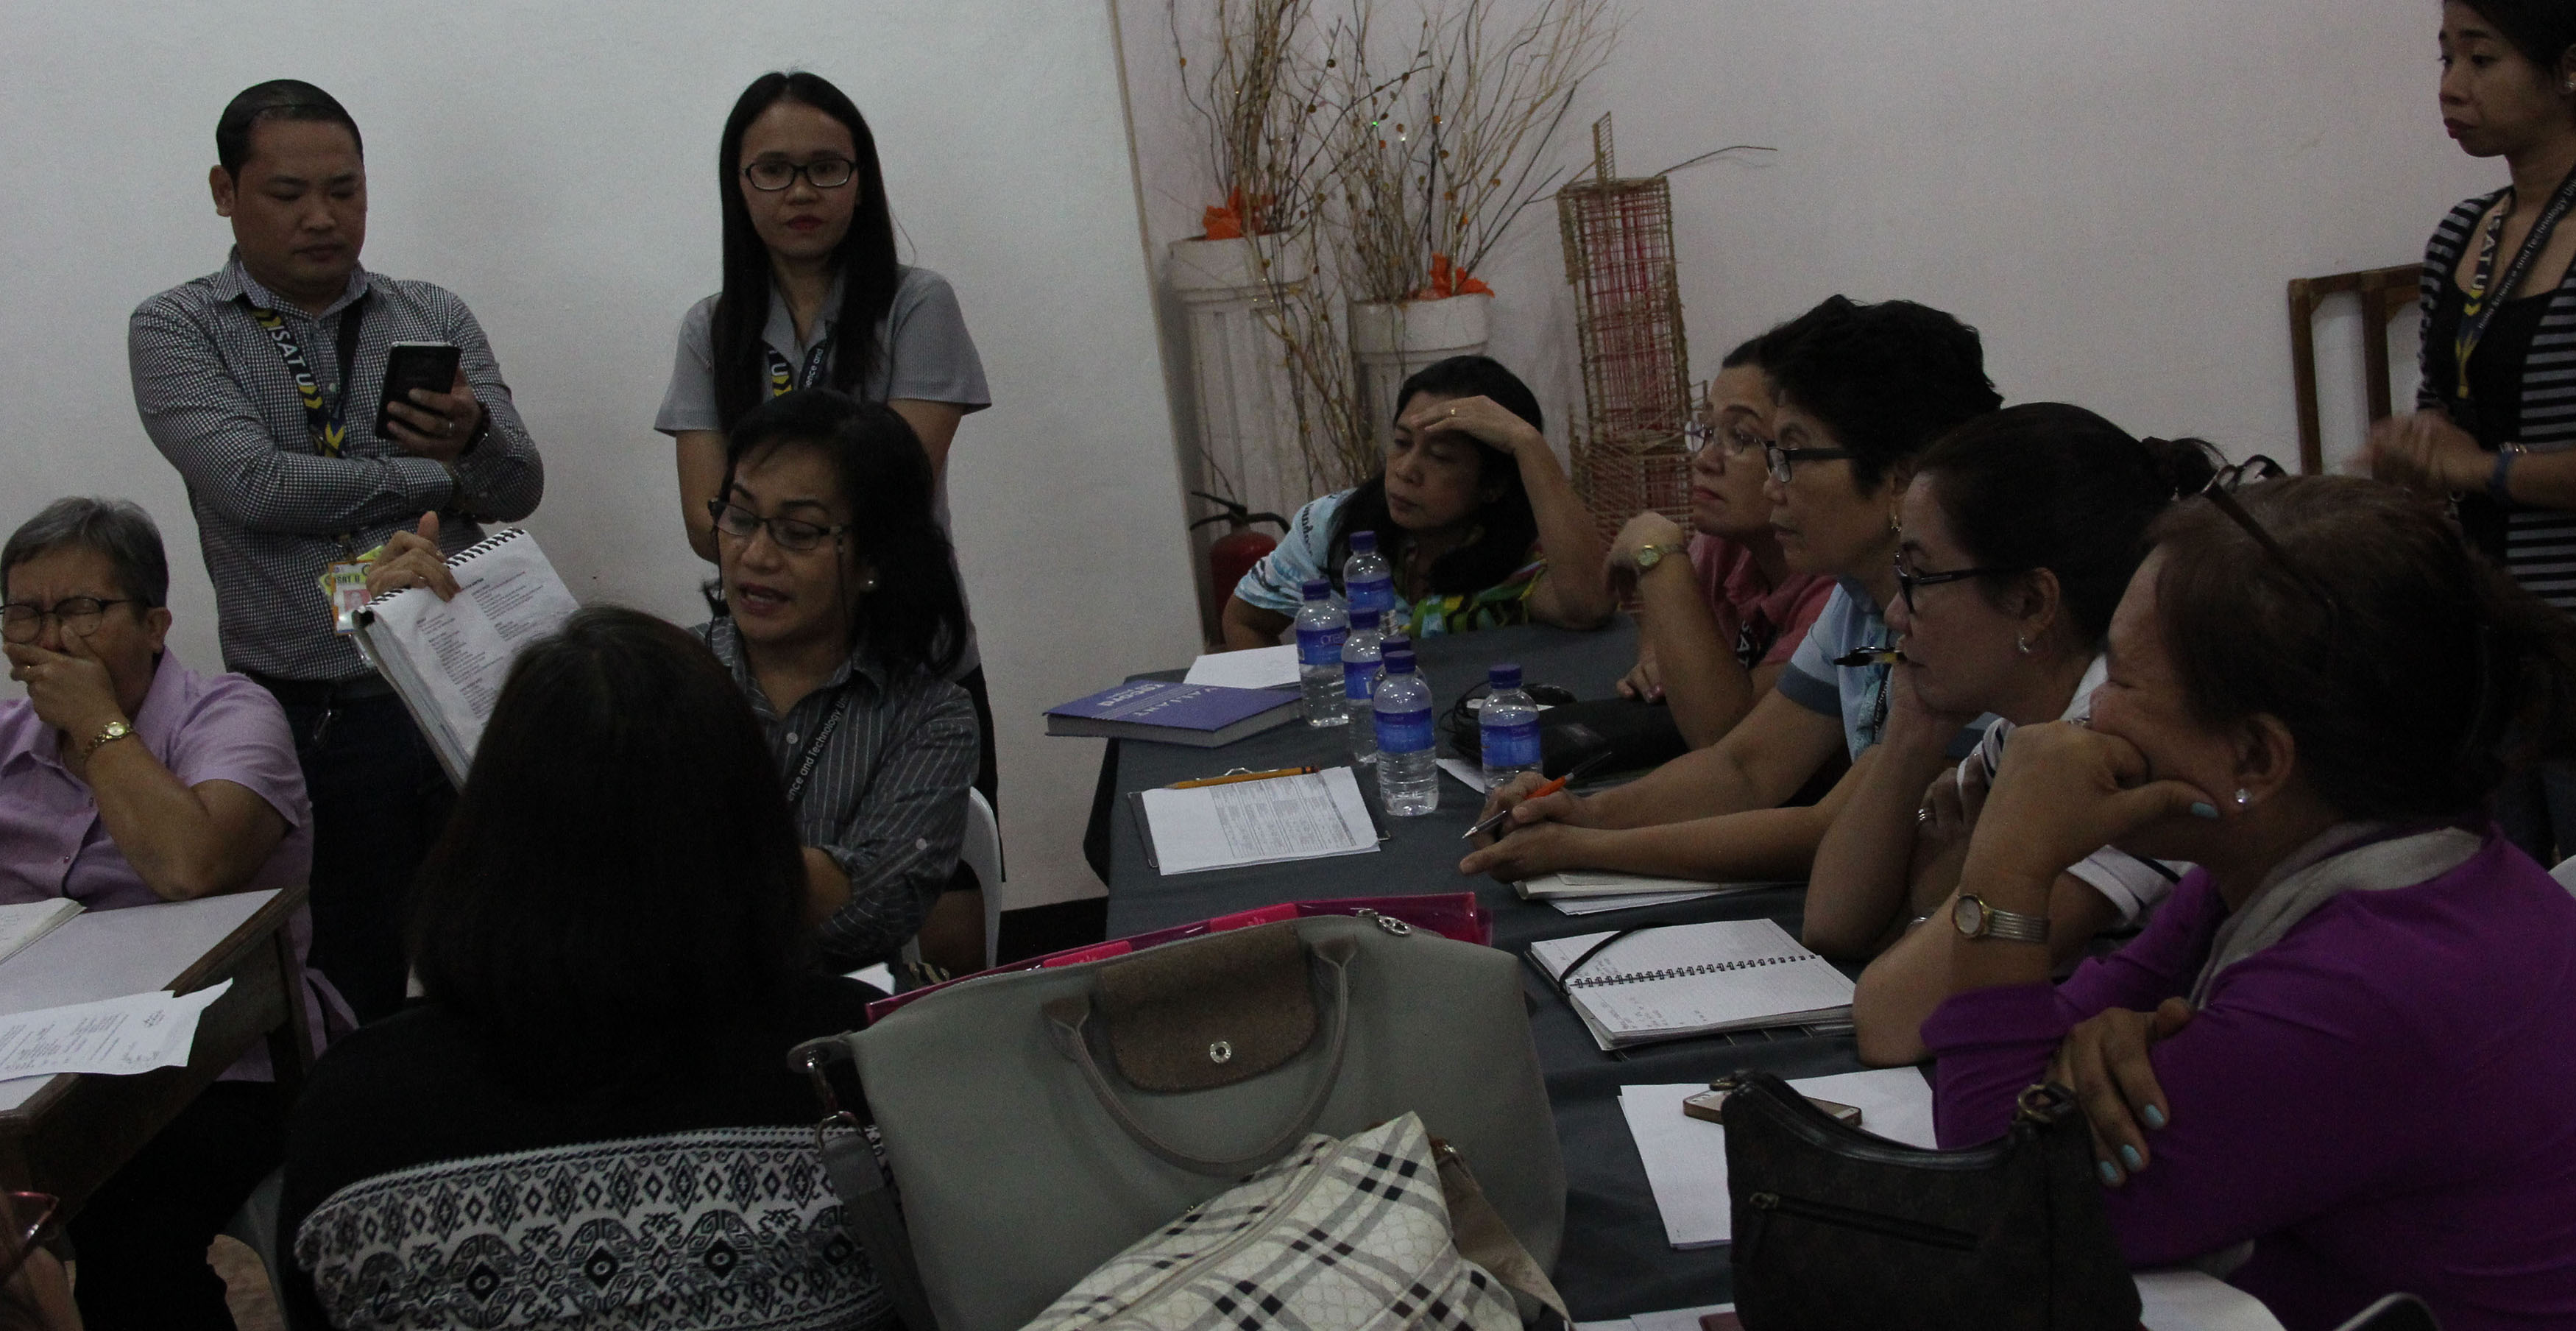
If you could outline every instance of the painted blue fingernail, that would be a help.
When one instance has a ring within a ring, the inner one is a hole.
[[[2097,1169],[2104,1185],[2109,1186],[2116,1186],[2120,1181],[2121,1176],[2120,1172],[2114,1165],[2107,1161],[2097,1161]]]
[[[2206,802],[2194,802],[2189,807],[2189,812],[2195,816],[2207,820],[2217,820],[2220,812],[2211,804]]]
[[[2134,1146],[2123,1144],[2117,1149],[2122,1161],[2130,1171],[2134,1172],[2143,1168],[2143,1158]]]
[[[2141,1116],[2151,1129],[2160,1129],[2166,1125],[2167,1120],[2165,1115],[2158,1106],[2151,1104],[2143,1108]]]

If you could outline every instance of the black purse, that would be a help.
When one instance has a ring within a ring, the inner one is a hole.
[[[1722,1105],[1733,1219],[1732,1267],[1737,1314],[1746,1331],[1823,1331],[1857,1327],[1995,1331],[2130,1331],[2138,1325],[2141,1300],[2107,1222],[2083,1116],[2069,1091],[2049,1084],[2024,1091],[2011,1129],[1999,1140],[1960,1151],[1907,1147],[1841,1124],[1770,1073],[1739,1072]]]

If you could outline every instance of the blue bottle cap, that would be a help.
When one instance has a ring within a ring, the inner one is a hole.
[[[1353,553],[1374,553],[1377,548],[1377,534],[1373,530],[1361,529],[1350,532],[1348,536],[1349,547]]]
[[[1413,650],[1413,645],[1408,636],[1401,632],[1389,633],[1383,640],[1381,647],[1381,651],[1405,651],[1409,653]]]
[[[1350,627],[1355,630],[1364,629],[1372,631],[1378,629],[1382,612],[1373,608],[1356,608],[1349,611]]]
[[[1317,601],[1329,599],[1331,593],[1330,582],[1321,578],[1305,579],[1302,585],[1302,598],[1307,601]]]
[[[1489,666],[1489,684],[1492,689],[1498,691],[1520,689],[1522,681],[1522,669],[1517,663],[1503,663]]]
[[[1383,653],[1382,664],[1388,674],[1409,674],[1414,672],[1416,663],[1415,654],[1408,648],[1400,648]]]

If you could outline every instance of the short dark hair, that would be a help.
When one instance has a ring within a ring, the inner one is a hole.
[[[249,154],[252,132],[258,123],[269,118],[335,123],[345,127],[363,160],[363,139],[353,118],[337,99],[317,86],[299,80],[277,79],[254,85],[237,94],[220,114],[215,134],[219,163],[227,176],[236,180]]]
[[[852,617],[853,645],[894,675],[920,670],[945,677],[960,663],[970,626],[949,538],[933,514],[934,480],[924,447],[908,422],[885,404],[860,400],[826,387],[790,391],[767,401],[736,425],[728,435],[727,466],[719,498],[729,498],[734,475],[746,459],[765,448],[798,446],[816,448],[828,458],[850,513],[850,541],[860,559],[874,567],[878,583]],[[725,615],[720,578],[705,585],[712,612]]]
[[[1951,429],[2002,404],[1984,369],[1978,332],[1946,312],[1903,299],[1863,305],[1837,294],[1769,335],[1781,339],[1766,364],[1780,399],[1819,419],[1852,456],[1852,476],[1858,488],[1867,493]]]
[[[54,501],[15,530],[0,549],[0,596],[5,596],[8,572],[23,563],[61,547],[95,550],[108,558],[121,595],[149,608],[166,603],[169,575],[164,547],[156,524],[142,507],[130,500],[87,497],[67,497]]]
[[[2237,491],[2233,497],[2287,555],[2277,559],[2206,498],[2176,505],[2150,528],[2151,547],[2163,555],[2155,586],[2159,633],[2195,719],[2215,727],[2268,713],[2293,735],[2304,779],[2345,819],[2389,820],[2473,817],[2509,773],[2537,760],[2576,754],[2576,620],[2542,602],[2479,555],[2437,501],[2359,477],[2303,476],[2272,479]]]
[[[1943,437],[1922,455],[1916,477],[1929,478],[1934,499],[1972,566],[2049,571],[2057,578],[2062,603],[2083,646],[2097,645],[2145,551],[2146,528],[2177,496],[2197,493],[2216,471],[2216,451],[2202,440],[2138,440],[2092,411],[2062,403],[2025,403],[1977,417]]]
[[[2460,0],[2467,7],[2493,27],[2516,51],[2554,79],[2562,57],[2576,42],[2576,7],[2565,0]]]
[[[422,869],[409,925],[413,961],[427,995],[505,1048],[537,1060],[624,1032],[677,1032],[720,1023],[776,997],[801,964],[802,853],[768,744],[731,672],[691,633],[635,610],[596,606],[575,613],[559,631],[528,646],[513,664],[476,752],[453,817]]]
[[[1479,538],[1439,556],[1427,572],[1427,584],[1436,596],[1469,595],[1500,584],[1527,562],[1537,536],[1536,520],[1515,459],[1477,441],[1480,481],[1501,480],[1502,491],[1478,511]],[[1436,361],[1404,379],[1397,393],[1394,415],[1398,419],[1417,395],[1428,394],[1444,399],[1484,396],[1543,432],[1545,416],[1532,389],[1497,360],[1481,355],[1463,355]],[[1328,542],[1326,575],[1337,590],[1342,590],[1341,566],[1348,556],[1351,530],[1375,531],[1380,549],[1392,559],[1407,534],[1393,519],[1385,498],[1385,473],[1383,465],[1342,504]]]

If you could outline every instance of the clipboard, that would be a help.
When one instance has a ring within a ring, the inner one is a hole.
[[[1149,867],[1160,874],[1162,865],[1152,834],[1151,822],[1142,800],[1144,789],[1126,791],[1125,796],[1135,830]],[[1363,807],[1368,812],[1376,842],[1382,846],[1391,840],[1391,831],[1374,781],[1358,780],[1355,772],[1354,784],[1358,789]]]

